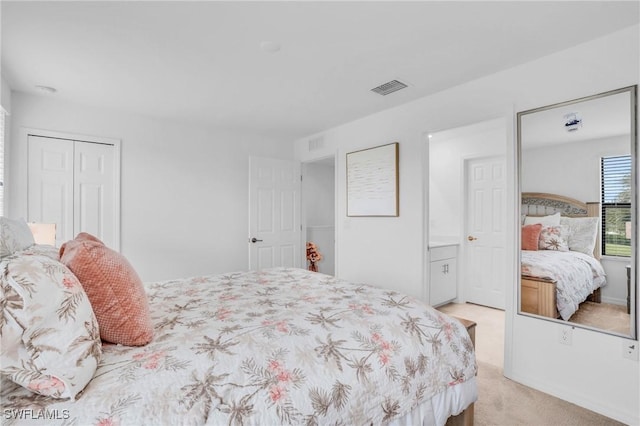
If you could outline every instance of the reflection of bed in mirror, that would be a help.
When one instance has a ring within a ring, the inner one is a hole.
[[[567,320],[579,309],[579,305],[587,300],[600,304],[600,288],[606,284],[605,272],[599,260],[600,250],[599,202],[586,203],[561,195],[529,192],[522,194],[522,226],[521,277],[521,311],[551,318]]]

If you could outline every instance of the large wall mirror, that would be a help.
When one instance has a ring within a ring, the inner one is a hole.
[[[635,339],[637,283],[636,279],[637,241],[637,199],[636,176],[637,142],[636,107],[637,85],[596,95],[517,113],[521,214],[521,234],[519,300],[519,313]]]

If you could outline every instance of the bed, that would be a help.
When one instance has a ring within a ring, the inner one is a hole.
[[[4,424],[58,424],[62,425],[253,424],[352,424],[443,425],[452,415],[465,424],[473,424],[473,403],[477,400],[476,363],[472,340],[463,324],[415,299],[393,291],[362,284],[355,284],[316,272],[289,268],[276,268],[259,271],[238,272],[143,284],[154,334],[149,343],[135,347],[101,341],[99,350],[94,340],[70,368],[97,362],[88,383],[72,397],[64,398],[59,387],[57,395],[48,395],[45,386],[30,390],[16,383],[16,369],[8,370],[5,360],[7,331],[3,328],[3,355],[1,396]],[[34,246],[3,258],[2,307],[15,298],[10,287],[20,280],[7,281],[13,274],[29,269],[22,265],[18,272],[8,264],[16,259],[51,264],[56,255],[40,247]],[[65,271],[64,292],[80,291]],[[97,330],[91,330],[88,336],[95,338]],[[40,354],[56,354],[44,348]]]
[[[585,203],[562,195],[543,193],[522,193],[522,236],[520,293],[521,297],[521,311],[542,316],[567,320],[579,309],[579,305],[587,300],[600,303],[600,290],[606,283],[606,275],[599,259],[600,237],[599,214],[599,203]],[[540,233],[537,238],[535,233],[539,228]]]

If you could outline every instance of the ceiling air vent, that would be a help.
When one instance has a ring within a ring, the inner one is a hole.
[[[404,88],[408,87],[407,85],[397,80],[393,80],[372,89],[370,89],[374,92],[384,96]]]

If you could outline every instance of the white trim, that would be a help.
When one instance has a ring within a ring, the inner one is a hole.
[[[422,148],[421,153],[422,159],[423,181],[423,188],[422,192],[423,198],[423,226],[424,228],[422,246],[422,257],[423,261],[422,274],[422,280],[423,286],[421,294],[423,301],[430,304],[430,261],[429,257],[430,227],[430,205],[429,201],[430,193],[430,163],[429,150],[430,136],[431,132],[425,131],[422,135]]]

